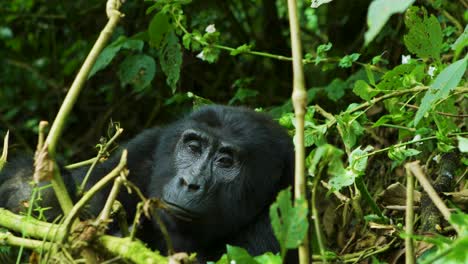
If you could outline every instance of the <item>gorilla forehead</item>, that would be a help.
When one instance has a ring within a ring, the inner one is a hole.
[[[271,118],[265,114],[255,112],[246,108],[238,107],[229,107],[217,105],[203,106],[184,119],[183,123],[194,128],[201,130],[210,135],[236,145],[244,149],[255,149],[269,147],[274,147],[278,144],[288,144],[283,140],[288,140],[285,131],[275,122]],[[184,122],[189,119],[191,123]]]

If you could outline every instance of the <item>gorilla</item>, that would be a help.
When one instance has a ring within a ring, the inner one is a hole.
[[[258,255],[267,251],[277,252],[279,247],[272,230],[269,219],[269,207],[275,199],[278,192],[292,183],[294,150],[291,139],[285,130],[265,114],[255,112],[246,108],[211,105],[201,107],[179,120],[165,127],[158,127],[145,130],[123,146],[128,152],[127,166],[129,170],[128,180],[138,186],[145,196],[162,200],[167,206],[166,210],[155,210],[166,227],[176,252],[197,252],[197,256],[200,261],[217,260],[225,250],[225,245],[229,244],[245,248],[251,255]],[[153,248],[165,252],[167,248],[159,226],[154,219],[144,221],[137,236]],[[87,184],[87,189],[113,169],[121,158],[118,150],[111,158],[97,166]],[[0,197],[6,197],[14,189],[10,182],[20,173],[12,173],[7,167],[0,175]],[[134,214],[138,198],[122,190],[118,198],[129,216]],[[90,212],[97,216],[103,207],[110,187],[96,195],[90,203]],[[11,209],[16,208],[22,199],[17,195],[9,199],[0,201],[0,207]],[[80,181],[88,168],[71,171],[71,177],[76,181]],[[5,191],[4,185],[9,185],[9,191]]]

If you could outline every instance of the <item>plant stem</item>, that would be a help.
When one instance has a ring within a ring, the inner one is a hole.
[[[90,52],[84,62],[70,88],[52,125],[45,144],[47,145],[49,154],[51,159],[55,159],[55,153],[58,141],[63,131],[65,123],[89,74],[98,56],[110,38],[117,24],[123,16],[117,9],[112,9],[112,11],[107,10],[109,17],[108,21]],[[72,209],[73,205],[62,178],[58,172],[58,168],[55,164],[54,172],[54,176],[52,180],[52,184],[56,195],[61,207],[65,214],[68,214]],[[120,0],[109,0],[106,6],[119,7]]]
[[[414,249],[413,238],[412,238],[414,230],[413,224],[414,218],[414,178],[408,166],[405,165],[407,179],[406,196],[406,216],[405,223],[406,227],[405,248],[405,254],[406,264],[414,264]]]
[[[120,174],[125,168],[127,161],[127,150],[123,150],[121,158],[119,163],[114,169],[95,184],[91,187],[75,205],[66,217],[63,223],[64,229],[64,241],[68,235],[71,225],[77,216],[81,208],[85,206],[90,199],[100,190],[107,184],[115,178],[120,175]]]
[[[434,204],[439,210],[441,214],[442,214],[446,221],[450,223],[450,216],[451,214],[448,208],[437,193],[431,184],[427,179],[420,165],[419,166],[419,161],[415,161],[407,164],[407,167],[411,173],[415,176]],[[456,231],[458,235],[462,235],[462,230],[459,229],[457,225],[453,225],[454,230]]]
[[[302,51],[299,25],[297,11],[296,0],[288,0],[288,9],[292,51],[293,65],[293,85],[292,100],[294,108],[296,125],[295,144],[295,200],[305,199],[305,158],[304,135],[304,118],[306,110],[307,98],[307,94],[305,90],[305,83],[303,70]],[[308,231],[298,249],[299,253],[299,262],[302,264],[309,264],[310,262],[309,242]]]

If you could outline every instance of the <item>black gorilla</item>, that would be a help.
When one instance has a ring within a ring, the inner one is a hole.
[[[168,206],[168,210],[158,212],[168,229],[175,251],[197,252],[200,260],[216,260],[225,249],[226,243],[246,248],[253,256],[268,251],[277,252],[279,248],[271,229],[268,214],[269,207],[274,200],[278,191],[291,184],[293,175],[293,146],[289,137],[285,130],[267,116],[247,109],[214,105],[202,107],[180,120],[166,127],[145,130],[124,146],[128,151],[128,160],[127,165],[130,172],[128,179],[137,185],[147,197],[161,198]],[[138,236],[152,247],[165,252],[166,248],[157,223],[149,221],[143,225],[143,232]],[[93,173],[87,187],[91,186],[116,166],[121,156],[117,154],[97,167]],[[133,215],[138,198],[122,190],[119,199],[129,215]],[[91,201],[91,210],[96,216],[102,208],[107,196],[108,190],[100,193]],[[85,169],[72,171],[73,179],[82,179]],[[0,178],[2,184],[6,177],[14,177],[15,174],[5,176],[3,172]],[[12,208],[13,203],[9,201],[0,205]],[[5,195],[0,191],[0,197]]]

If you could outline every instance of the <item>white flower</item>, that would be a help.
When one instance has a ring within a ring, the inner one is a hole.
[[[211,24],[207,26],[205,30],[207,33],[212,33],[216,32],[216,29],[214,24]]]
[[[197,56],[196,54],[196,57],[202,60],[205,60],[204,53],[202,50]]]
[[[402,62],[400,63],[404,64],[408,64],[411,58],[411,55],[402,55]]]
[[[436,69],[436,67],[432,66],[430,66],[427,72],[428,75],[432,78],[434,77],[434,73]]]
[[[236,261],[235,260],[231,260],[230,263],[231,264],[236,264]]]
[[[415,135],[415,136],[412,141],[414,141],[412,142],[418,141],[422,138],[420,134],[419,134]],[[421,145],[424,143],[422,142],[416,142],[416,145]]]

